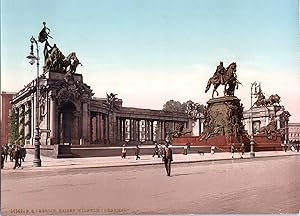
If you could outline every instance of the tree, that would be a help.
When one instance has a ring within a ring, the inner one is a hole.
[[[18,141],[19,137],[19,126],[18,121],[19,123],[19,117],[18,113],[12,110],[9,120],[9,132],[10,142],[12,143],[16,143],[14,142]]]
[[[203,113],[204,107],[205,106],[199,103],[196,103],[191,100],[189,100],[186,102],[180,103],[182,102],[176,101],[172,99],[172,100],[167,101],[163,106],[163,111],[175,112],[184,113],[188,114],[191,118],[199,117],[199,113]]]
[[[185,104],[178,101],[176,101],[172,99],[172,100],[167,101],[163,106],[163,111],[173,112],[177,112],[184,113],[185,111]]]

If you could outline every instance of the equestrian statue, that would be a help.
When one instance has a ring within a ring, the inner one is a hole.
[[[236,73],[236,68],[237,66],[235,62],[232,63],[225,69],[223,65],[223,62],[220,62],[213,76],[208,81],[205,91],[205,94],[209,90],[211,85],[213,85],[214,86],[212,94],[212,98],[214,98],[214,95],[215,91],[218,97],[219,95],[217,89],[220,85],[224,85],[224,96],[234,96],[234,90],[238,88],[238,84],[242,84],[238,81]]]

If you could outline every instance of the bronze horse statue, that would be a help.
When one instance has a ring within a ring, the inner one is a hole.
[[[224,84],[224,95],[232,95],[234,94],[234,90],[233,90],[238,84],[242,84],[237,80],[236,73],[236,64],[237,63],[233,62],[226,68],[226,71],[223,76]],[[218,87],[222,84],[220,74],[216,75],[215,75],[209,79],[206,87],[205,94],[210,88],[211,84],[213,84],[214,88],[212,94],[212,98],[214,97],[214,93],[216,92],[218,97],[219,94],[217,90]]]

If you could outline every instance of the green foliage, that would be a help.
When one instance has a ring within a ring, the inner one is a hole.
[[[186,109],[191,108],[194,110],[196,110],[200,113],[203,113],[204,109],[204,105],[197,103],[192,102],[194,101],[189,100],[186,102],[180,103],[182,102],[176,101],[172,99],[172,100],[167,101],[163,106],[163,111],[176,112],[183,113],[187,113],[187,111],[191,111]]]
[[[172,99],[172,100],[167,101],[163,106],[163,111],[173,112],[177,112],[184,113],[185,111],[185,105],[186,107],[185,103],[182,104],[181,102],[177,101],[176,101]]]
[[[18,113],[17,113],[13,111],[12,110],[9,120],[9,132],[10,142],[12,143],[16,143],[14,142],[18,141],[19,135],[19,127],[18,120],[19,122],[19,117]]]

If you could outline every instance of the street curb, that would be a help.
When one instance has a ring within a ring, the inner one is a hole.
[[[158,162],[154,163],[136,164],[128,164],[101,166],[92,166],[74,167],[66,165],[62,167],[54,167],[56,166],[50,167],[42,167],[41,166],[42,170],[39,170],[38,166],[33,169],[32,168],[34,167],[30,167],[30,169],[26,169],[24,170],[37,171],[44,171],[65,170],[69,169],[70,170],[89,169],[94,169],[109,168],[128,167],[145,166],[164,165],[163,162]],[[249,160],[254,160],[257,158],[266,158],[279,157],[296,156],[300,156],[300,154],[295,154],[291,155],[272,155],[260,156],[253,158],[248,158],[250,157],[244,158],[238,158],[232,159],[232,158],[212,159],[201,160],[189,161],[174,161],[173,164],[198,163],[208,162],[223,161],[227,161],[232,160],[230,161],[235,161],[244,160],[242,161]]]

